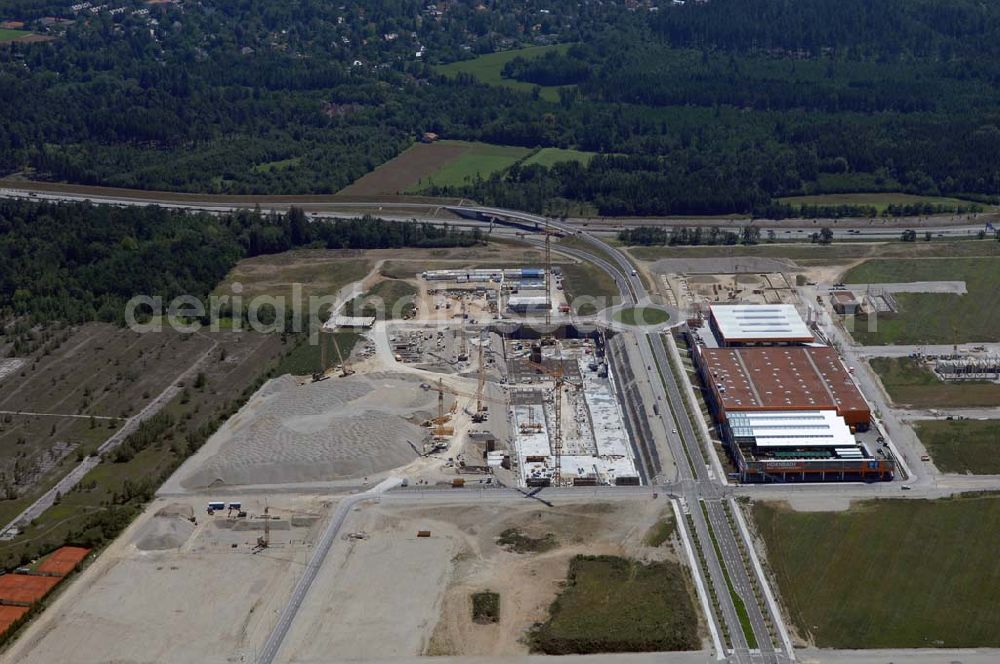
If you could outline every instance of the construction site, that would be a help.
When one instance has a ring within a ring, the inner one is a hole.
[[[522,315],[505,310],[500,320],[477,307],[475,293],[449,289],[434,293],[441,307],[417,305],[417,317],[401,321],[335,314],[320,334],[319,362],[311,374],[271,378],[160,488],[159,497],[14,646],[18,661],[43,662],[73,659],[82,651],[93,661],[254,661],[323,535],[322,526],[337,518],[343,499],[329,496],[395,481],[417,496],[423,487],[457,495],[453,488],[518,487],[525,493],[502,493],[510,503],[458,507],[359,502],[329,550],[342,563],[317,570],[316,586],[286,641],[288,659],[315,662],[333,650],[346,656],[445,654],[527,654],[522,632],[546,616],[575,555],[636,555],[676,561],[681,557],[670,547],[653,550],[642,539],[671,509],[643,494],[605,506],[582,494],[546,511],[523,496],[538,486],[618,486],[643,484],[611,349],[614,332],[557,321],[556,307]],[[480,630],[464,608],[468,590],[487,584],[503,587],[506,617],[500,630]],[[518,542],[544,542],[544,554],[527,556],[497,543],[514,531]],[[115,637],[123,631],[143,629],[143,644]],[[341,346],[344,329],[362,336],[350,349]],[[561,280],[541,276],[557,294]],[[128,592],[142,578],[143,594]],[[336,610],[324,599],[336,595]]]

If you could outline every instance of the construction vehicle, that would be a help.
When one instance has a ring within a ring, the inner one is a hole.
[[[320,371],[313,374],[313,380],[316,381],[324,380],[329,377],[327,359],[327,338],[331,341],[339,361],[340,377],[346,377],[355,373],[343,356],[338,342],[336,337],[336,333],[323,327],[320,331]]]

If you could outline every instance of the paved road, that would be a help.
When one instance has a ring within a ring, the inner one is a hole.
[[[863,357],[904,357],[916,354],[927,356],[949,356],[954,354],[956,350],[956,345],[888,345],[884,346],[861,346],[856,348],[856,355]],[[990,343],[966,343],[957,345],[957,350],[960,355],[985,354],[1000,354],[1000,343],[988,342]]]
[[[1000,406],[994,407],[950,408],[928,409],[896,409],[897,416],[902,420],[909,421],[931,419],[1000,419]]]
[[[78,419],[111,420],[120,419],[112,416],[101,416],[82,414],[56,413],[46,412],[21,411],[7,410],[0,410],[0,415],[10,414],[11,415],[49,417],[73,418]]]
[[[206,195],[200,200],[197,195],[104,188],[108,193],[87,192],[78,186],[67,185],[61,190],[58,185],[45,184],[44,190],[29,183],[5,183],[0,189],[0,198],[58,201],[87,201],[123,206],[144,206],[153,204],[168,208],[224,213],[240,209],[252,209],[259,204],[263,210],[283,210],[293,206],[301,207],[315,217],[320,217],[368,212],[392,220],[442,223],[438,211],[491,211],[507,217],[544,224],[544,217],[473,205],[446,205],[439,203],[401,203],[397,201],[334,201],[315,196],[231,197]],[[956,238],[972,237],[985,228],[985,221],[941,217],[923,227],[911,219],[880,219],[878,224],[871,224],[864,220],[842,220],[835,222],[828,220],[753,220],[753,224],[765,229],[774,228],[777,240],[804,241],[825,224],[830,226],[836,239],[873,240],[897,239],[903,229],[912,228],[940,237]],[[645,218],[600,219],[582,218],[560,222],[566,232],[611,235],[622,229],[648,225],[665,226],[687,226],[719,222],[695,218]],[[458,226],[477,226],[477,222],[458,219],[448,223]],[[515,229],[496,227],[494,233],[509,235],[516,233]],[[734,220],[733,225],[746,225],[747,220]]]
[[[758,568],[745,562],[743,551],[752,546],[747,531],[731,522],[720,482],[725,478],[715,478],[709,468],[677,382],[661,334],[638,334],[634,342],[641,364],[636,370],[648,374],[657,401],[669,403],[670,409],[661,408],[659,416],[670,433],[667,437],[671,451],[677,463],[681,500],[691,518],[704,563],[694,573],[707,576],[715,588],[719,615],[708,616],[722,632],[729,632],[729,660],[736,662],[781,662],[793,660],[794,656],[780,612],[773,602],[758,603],[754,589],[763,587],[767,582]],[[576,235],[594,249],[590,261],[610,273],[619,286],[623,299],[634,304],[648,303],[650,299],[641,280],[624,254],[587,232]],[[485,208],[483,214],[506,214],[527,221],[546,222],[540,217]],[[738,600],[744,606],[756,647],[747,638],[737,607]],[[781,636],[777,639],[771,638],[772,627]],[[552,224],[562,230],[572,230],[560,223]],[[729,591],[730,586],[737,599]]]
[[[748,492],[764,495],[775,488],[725,487],[724,479],[711,472],[691,421],[661,335],[636,335],[635,349],[658,399],[670,404],[670,409],[661,409],[661,422],[671,434],[666,437],[678,467],[678,483],[669,488],[680,499],[691,518],[704,562],[696,565],[695,574],[707,577],[716,589],[719,616],[715,611],[707,618],[730,633],[728,658],[734,662],[784,662],[794,658],[783,622],[756,558],[745,562],[743,552],[753,548],[743,519],[730,520],[732,494]],[[499,217],[540,228],[548,223],[568,234],[574,234],[592,247],[594,253],[570,250],[611,274],[626,300],[638,304],[649,302],[648,294],[625,255],[582,227],[583,223],[551,222],[537,215],[477,206],[461,206],[460,210],[482,218]],[[338,507],[313,556],[262,651],[260,661],[273,662],[301,604],[352,504],[386,490],[381,484],[373,490],[346,498]],[[147,205],[152,203],[171,207],[226,212],[246,205],[193,202],[158,201],[148,196],[105,198],[98,202],[123,205]],[[885,422],[891,436],[901,428],[881,399],[880,392],[869,377],[860,379],[864,392],[882,410],[890,413]],[[815,490],[833,495],[846,494],[869,497],[886,491],[885,487],[843,487],[824,485]],[[971,235],[982,228],[982,223],[938,226],[926,229],[937,235]],[[750,649],[733,598],[727,590],[729,583],[746,609],[749,627],[759,647]],[[862,228],[851,236],[858,239],[884,239],[898,235],[899,228]],[[931,481],[926,472],[913,475],[918,488],[928,495],[947,489],[947,483]],[[49,192],[43,196],[56,200],[79,200],[85,196],[66,192]],[[342,209],[379,208],[382,203],[344,203]],[[779,237],[811,232],[815,227],[784,229]],[[26,192],[0,188],[0,197],[24,197]],[[814,489],[810,487],[780,487],[781,492]],[[626,220],[625,225],[643,225],[651,220]],[[829,334],[849,348],[834,327]],[[758,602],[754,588],[762,590],[767,600]],[[663,220],[662,224],[685,224],[684,220]],[[409,204],[405,207],[430,208],[439,206]],[[857,350],[848,353],[848,360],[859,357]],[[546,493],[558,493],[563,489],[547,489]],[[580,490],[570,489],[576,496]]]

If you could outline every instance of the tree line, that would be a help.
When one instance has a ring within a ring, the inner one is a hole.
[[[282,252],[299,247],[346,249],[468,246],[481,241],[479,230],[463,231],[444,225],[387,221],[367,216],[353,219],[311,220],[297,207],[284,214],[245,210],[221,216],[164,209],[155,206],[122,208],[84,203],[57,203],[0,200],[0,321],[25,317],[37,322],[122,321],[125,301],[139,293],[171,299],[183,294],[206,297],[241,258]]]
[[[472,0],[454,2],[438,17],[417,1],[332,4],[311,2],[282,5],[254,0],[211,11],[201,5],[156,8],[160,23],[154,30],[136,18],[99,17],[74,24],[54,43],[0,47],[0,173],[31,169],[40,177],[90,184],[217,193],[332,193],[394,156],[426,130],[451,138],[530,147],[564,147],[599,153],[588,165],[521,168],[498,177],[430,191],[541,212],[562,200],[584,204],[605,215],[754,213],[784,196],[863,191],[890,191],[994,200],[1000,191],[1000,56],[1000,9],[989,3],[849,0],[850,12],[833,0],[686,3],[656,12],[626,11],[613,3],[595,6],[559,0],[549,14],[524,3],[500,3],[509,16],[479,11]],[[564,85],[557,102],[538,94],[481,84],[468,75],[450,78],[438,74],[429,61],[454,60],[525,43],[526,35],[573,44],[539,58],[515,57],[503,70],[508,77],[540,85]],[[427,57],[413,58],[413,33]]]

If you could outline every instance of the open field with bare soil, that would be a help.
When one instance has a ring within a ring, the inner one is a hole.
[[[421,179],[462,155],[466,148],[459,142],[441,142],[428,144],[416,143],[393,159],[360,178],[339,192],[342,196],[374,196],[384,194],[402,194],[416,185]]]
[[[334,295],[344,286],[362,278],[370,271],[373,262],[360,251],[315,249],[307,249],[254,257],[239,261],[214,292],[219,295],[231,295],[235,292],[233,286],[238,283],[243,289],[239,292],[247,303],[253,296],[264,295],[291,298],[294,284],[299,284],[304,298],[330,296]]]
[[[246,304],[251,297],[259,295],[291,297],[294,284],[299,284],[304,298],[335,295],[341,288],[366,276],[377,265],[380,276],[391,279],[413,279],[421,272],[428,269],[441,269],[486,264],[493,266],[539,265],[542,259],[542,252],[519,247],[514,261],[508,244],[495,241],[485,245],[455,248],[351,250],[305,249],[255,257],[239,261],[213,293],[220,295],[234,295],[233,284],[240,283],[240,294]]]
[[[677,561],[671,545],[654,548],[642,544],[647,531],[669,506],[648,499],[591,504],[560,501],[552,508],[527,501],[496,505],[406,506],[390,502],[364,507],[352,517],[349,529],[367,534],[366,540],[336,542],[331,557],[343,561],[338,565],[328,564],[320,574],[313,593],[303,606],[304,616],[288,635],[293,647],[285,653],[294,661],[320,661],[331,651],[346,659],[428,654],[461,656],[494,655],[518,656],[530,652],[526,636],[533,623],[544,621],[566,578],[571,560],[577,555],[619,555],[645,560]],[[489,589],[499,594],[499,621],[484,624],[473,619],[472,594]],[[528,541],[546,540],[546,547],[515,549],[497,543],[502,533],[515,529]],[[693,603],[692,592],[685,587],[672,601]],[[417,537],[417,530],[430,530],[430,537]]]
[[[481,177],[487,178],[494,172],[503,170],[532,152],[526,148],[462,141],[443,140],[432,143],[416,143],[395,158],[373,170],[339,192],[342,196],[372,196],[384,194],[392,195],[418,191],[433,184],[438,186],[459,185],[467,178]]]
[[[251,661],[272,626],[276,611],[284,604],[332,503],[323,497],[269,495],[267,501],[271,519],[271,547],[257,555],[251,552],[263,529],[264,498],[241,498],[247,519],[228,518],[224,512],[206,517],[204,498],[157,500],[85,571],[67,587],[4,654],[10,662],[72,662],[214,662]]]
[[[530,651],[526,636],[534,623],[546,621],[551,604],[563,586],[572,559],[578,555],[612,555],[678,566],[674,535],[655,548],[643,542],[649,530],[672,513],[666,502],[646,499],[599,503],[560,499],[551,507],[515,497],[498,504],[405,505],[394,501],[365,502],[352,511],[306,599],[280,653],[280,661],[313,662],[356,659],[431,654],[520,656]],[[264,496],[228,493],[225,500],[241,500],[246,519],[220,512],[206,516],[205,505],[212,495],[158,499],[87,569],[72,581],[4,654],[17,662],[252,661],[275,621],[336,502],[325,496],[269,493],[266,502],[271,517],[270,548],[256,554],[251,552],[263,531]],[[499,620],[486,623],[473,621],[471,594],[490,588],[499,594]],[[668,600],[686,607],[695,605],[686,571],[682,572]],[[501,533],[514,529],[524,541],[546,540],[544,550],[500,545]],[[700,645],[702,633],[689,635]],[[143,638],[121,638],[139,632]],[[630,609],[642,613],[643,604]]]
[[[182,486],[189,489],[226,485],[267,484],[359,478],[405,465],[416,457],[412,444],[420,449],[427,432],[418,425],[433,415],[437,397],[435,393],[419,389],[421,378],[411,374],[374,373],[314,382],[303,382],[289,376],[274,379],[255,395],[243,410],[224,425],[205,449],[206,459],[192,459],[180,472]]]

